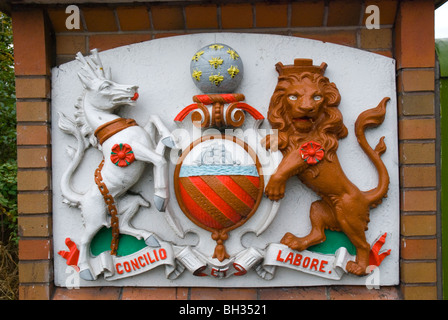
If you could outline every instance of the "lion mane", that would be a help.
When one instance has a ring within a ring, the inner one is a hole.
[[[322,112],[316,121],[314,131],[323,143],[323,147],[326,152],[326,156],[327,160],[332,161],[338,147],[338,140],[347,136],[348,131],[344,124],[342,115],[338,108],[341,98],[339,91],[334,83],[331,83],[327,77],[317,73],[305,72],[298,74],[294,74],[279,76],[277,85],[270,102],[268,113],[268,119],[274,129],[278,130],[278,147],[283,154],[287,154],[293,150],[300,147],[299,141],[307,135],[297,131],[293,125],[288,107],[285,102],[286,96],[286,90],[292,86],[299,86],[302,81],[307,78],[317,85],[323,94],[324,99]]]

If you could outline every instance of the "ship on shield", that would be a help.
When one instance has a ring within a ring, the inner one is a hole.
[[[205,136],[194,142],[190,149],[183,153],[175,169],[175,185],[176,197],[182,210],[190,220],[202,228],[212,232],[212,238],[217,242],[213,257],[221,261],[229,257],[223,242],[228,238],[228,232],[244,224],[256,211],[262,197],[264,187],[262,170],[258,159],[255,153],[247,144],[235,137],[223,135],[224,136]]]

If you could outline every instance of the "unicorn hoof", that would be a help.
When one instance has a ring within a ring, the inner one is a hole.
[[[146,244],[150,247],[161,247],[160,243],[159,242],[154,235],[152,235],[148,237],[145,241]]]
[[[168,136],[166,137],[161,140],[164,145],[169,148],[174,149],[176,148],[176,144],[175,142],[171,136]]]
[[[95,280],[92,274],[89,269],[85,269],[81,271],[80,272],[79,274],[82,279],[87,281],[91,281]]]
[[[165,211],[168,201],[168,199],[166,198],[155,195],[154,198],[154,204],[158,211],[163,212]]]

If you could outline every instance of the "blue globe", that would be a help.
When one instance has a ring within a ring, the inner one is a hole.
[[[195,84],[203,93],[232,93],[239,85],[243,76],[243,64],[240,55],[232,48],[227,45],[219,43],[215,43],[206,46],[197,51],[192,58],[190,65],[190,73]]]

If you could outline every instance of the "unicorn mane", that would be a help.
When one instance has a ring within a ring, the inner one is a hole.
[[[94,130],[87,122],[83,106],[84,94],[84,92],[79,98],[78,96],[77,102],[75,105],[76,110],[74,115],[76,124],[82,135],[87,139],[88,143],[94,147],[98,147],[98,141],[95,135],[94,134]]]
[[[98,53],[97,49],[93,49],[91,52],[91,56],[84,57],[79,51],[76,56],[76,60],[80,61],[82,63],[81,74],[86,77],[92,79],[96,78],[110,80],[111,76],[110,68],[104,69]]]
[[[82,64],[81,71],[77,74],[93,81],[94,78],[110,80],[111,78],[110,68],[104,69],[98,53],[97,49],[93,49],[91,52],[91,56],[84,57],[80,52],[77,53],[76,58]],[[76,110],[75,115],[75,120],[76,124],[84,137],[87,139],[88,143],[94,147],[99,147],[97,139],[94,134],[94,130],[88,123],[85,114],[83,104],[84,106],[85,92],[88,89],[84,89],[82,95],[78,97],[77,102],[75,105]]]

